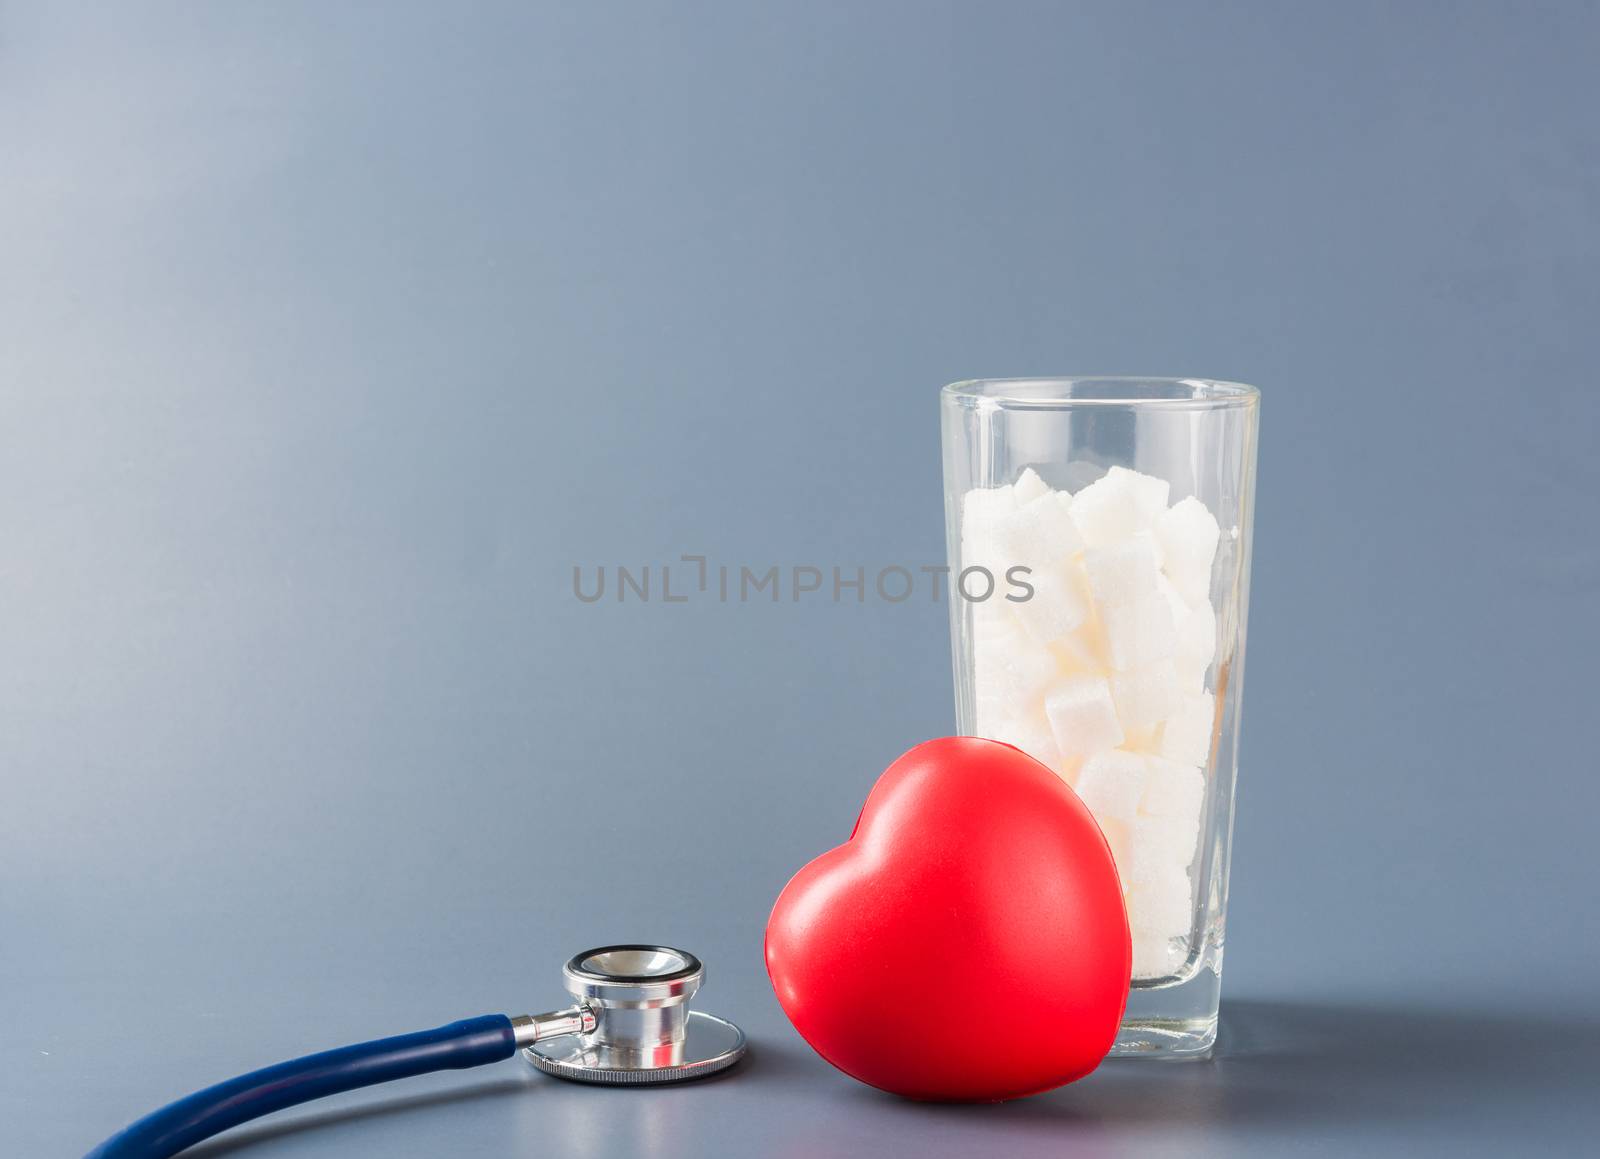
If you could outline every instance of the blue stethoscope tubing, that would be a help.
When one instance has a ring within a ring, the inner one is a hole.
[[[92,1150],[85,1159],[166,1159],[199,1142],[238,1125],[279,1110],[341,1092],[441,1070],[470,1068],[510,1058],[517,1049],[512,1022],[507,1016],[496,1014],[459,1021],[432,1029],[324,1051],[241,1075],[187,1096],[136,1121]]]

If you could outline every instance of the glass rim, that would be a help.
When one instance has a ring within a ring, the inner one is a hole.
[[[944,385],[940,394],[948,403],[975,408],[1063,409],[1079,407],[1127,407],[1172,409],[1219,409],[1256,406],[1261,394],[1257,387],[1235,381],[1189,377],[1079,375],[968,379]],[[1123,392],[1142,384],[1157,390],[1186,389],[1189,393],[1176,396],[1146,395],[1123,393],[1073,393],[1073,388],[1095,384],[1122,388]]]

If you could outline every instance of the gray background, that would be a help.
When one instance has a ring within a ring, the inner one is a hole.
[[[0,1153],[73,1156],[135,1115],[201,1083],[306,1050],[479,1013],[556,1004],[558,962],[581,945],[644,937],[693,947],[712,965],[705,1005],[743,1021],[757,1045],[743,1076],[675,1092],[593,1092],[501,1069],[421,1080],[286,1116],[203,1151],[207,1156],[1193,1154],[1576,1151],[1597,1131],[1596,879],[1596,317],[1600,310],[1600,11],[1592,4],[878,4],[5,6],[0,38]],[[918,1108],[858,1087],[819,1062],[787,1027],[763,977],[759,940],[769,904],[794,868],[845,836],[875,773],[910,744],[953,727],[942,607],[576,603],[572,565],[667,562],[688,551],[731,563],[916,564],[942,558],[936,388],[968,375],[1105,372],[1218,375],[1265,390],[1249,672],[1221,1057],[1208,1065],[1113,1064],[1076,1087],[1003,1108]]]

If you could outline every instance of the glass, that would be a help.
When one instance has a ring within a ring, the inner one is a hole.
[[[943,388],[941,404],[953,661],[958,731],[1014,743],[1071,783],[1102,825],[1122,878],[1134,940],[1134,985],[1113,1055],[1205,1057],[1216,1035],[1243,676],[1259,398],[1253,386],[1197,379],[1058,378],[966,381]]]

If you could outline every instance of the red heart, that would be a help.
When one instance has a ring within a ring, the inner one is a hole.
[[[1012,746],[974,738],[943,738],[921,744],[895,761],[872,788],[849,841],[812,860],[784,887],[766,927],[765,952],[768,972],[781,1006],[803,1038],[833,1066],[872,1086],[917,1099],[995,1101],[1036,1093],[1080,1078],[1094,1069],[1113,1044],[1130,988],[1131,946],[1123,899],[1110,849],[1088,809],[1057,775]]]

